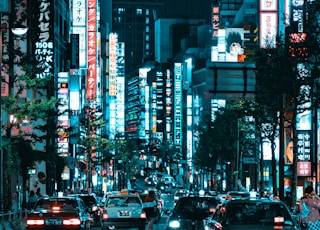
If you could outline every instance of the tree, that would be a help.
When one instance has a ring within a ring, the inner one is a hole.
[[[194,165],[203,169],[214,169],[217,164],[222,165],[230,162],[230,166],[226,168],[227,172],[227,180],[228,190],[232,189],[236,184],[235,178],[233,175],[236,173],[240,174],[238,164],[240,155],[239,152],[240,151],[239,146],[241,146],[242,151],[248,151],[251,149],[255,149],[255,140],[252,135],[254,131],[245,116],[243,104],[243,101],[228,101],[225,108],[220,108],[215,114],[215,120],[208,116],[203,118],[203,124],[199,126],[200,140],[194,158]]]
[[[35,150],[35,146],[40,143],[44,143],[47,139],[46,133],[53,133],[48,130],[47,121],[56,114],[55,109],[60,102],[53,97],[49,98],[45,90],[52,85],[53,79],[51,75],[41,79],[36,77],[36,73],[42,72],[42,68],[37,68],[32,57],[22,53],[19,47],[11,47],[8,53],[16,55],[7,60],[3,60],[4,70],[5,74],[2,75],[2,86],[8,89],[8,94],[2,97],[2,131],[6,134],[2,136],[2,145],[4,153],[4,181],[3,185],[6,190],[4,194],[5,206],[6,211],[11,208],[10,200],[11,194],[10,174],[23,175],[23,193],[26,189],[26,183],[28,179],[28,169],[32,168],[34,160],[39,159],[41,151]],[[19,73],[15,72],[13,68],[13,63],[20,69]],[[47,156],[48,157],[55,153],[49,153]],[[18,58],[19,62],[14,62]]]

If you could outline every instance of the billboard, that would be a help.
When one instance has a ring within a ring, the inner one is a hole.
[[[39,0],[35,2],[38,6],[33,8],[36,9],[34,18],[36,19],[37,26],[33,26],[36,31],[34,41],[34,53],[35,59],[37,63],[37,67],[44,70],[40,73],[36,74],[37,78],[43,78],[54,74],[53,66],[54,56],[54,11],[52,1],[48,0]]]
[[[227,28],[225,29],[219,29],[217,35],[217,45],[213,45],[211,48],[211,61],[216,62],[243,62],[244,60],[244,48],[243,44],[244,36],[244,29],[242,28]]]

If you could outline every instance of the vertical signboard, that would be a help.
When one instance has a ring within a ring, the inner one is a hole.
[[[69,86],[68,82],[69,76],[68,72],[62,72],[58,73],[58,89],[57,96],[60,101],[60,103],[58,107],[58,111],[60,115],[58,117],[58,122],[57,126],[58,128],[57,133],[58,131],[57,151],[59,156],[62,157],[68,157],[69,151],[69,135],[67,131],[66,133],[66,129],[69,128],[69,112],[68,114],[69,108]]]
[[[87,78],[87,82],[86,97],[88,102],[91,101],[95,101],[96,99],[96,63],[97,55],[96,57],[97,51],[97,8],[96,1],[94,0],[88,0],[88,27],[87,25],[88,33],[88,59]]]
[[[79,36],[79,67],[85,69],[87,68],[87,28],[86,30],[87,22],[87,9],[86,0],[78,0],[76,1],[71,1],[72,3],[72,33],[74,34],[78,34]]]
[[[37,0],[38,7],[33,8],[36,9],[35,16],[36,22],[38,25],[34,27],[36,29],[36,33],[34,45],[34,55],[37,62],[37,67],[43,70],[41,72],[36,74],[37,78],[42,78],[53,75],[54,71],[53,72],[54,43],[53,41],[54,37],[53,19],[54,19],[53,11],[54,4],[49,0]]]
[[[165,93],[166,97],[165,102],[166,104],[165,109],[166,109],[165,113],[166,119],[165,117],[166,127],[166,132],[165,132],[167,136],[166,139],[168,140],[172,140],[172,113],[173,99],[172,84],[172,80],[171,73],[170,69],[167,69],[166,72],[165,90],[167,91]]]
[[[113,33],[110,33],[109,38],[109,95],[112,96],[116,96],[117,90],[117,54],[118,38],[117,34]]]
[[[174,63],[174,114],[174,143],[176,147],[181,149],[182,143],[182,119],[183,121],[182,112],[182,63]]]
[[[311,168],[311,130],[299,131],[298,129],[297,134],[297,175],[300,176],[311,176],[312,171]]]
[[[79,69],[79,34],[71,34],[71,55],[70,68],[73,69]]]
[[[1,82],[1,97],[3,97],[8,96],[9,90],[9,83],[8,85],[9,79],[9,65],[7,64],[9,61],[8,45],[9,43],[9,18],[8,14],[0,14],[1,16],[0,20],[1,22],[1,38],[0,36],[1,42],[1,55],[2,59],[0,65],[1,63],[1,79],[3,79]]]
[[[220,9],[218,5],[212,5],[211,10],[212,8],[212,14],[211,12],[212,19],[211,17],[212,31],[212,35],[211,39],[213,40],[217,40],[216,39],[218,35],[218,31],[220,27]]]
[[[278,5],[276,0],[260,0],[260,37],[259,35],[260,41],[260,47],[263,48],[275,48],[276,46],[276,39],[278,31]]]
[[[125,43],[123,42],[119,42],[118,44],[117,71],[117,84],[116,88],[117,92],[116,91],[117,99],[117,129],[120,134],[124,134],[125,130]]]

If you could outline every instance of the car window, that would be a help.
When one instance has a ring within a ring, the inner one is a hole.
[[[276,203],[242,203],[234,204],[236,203],[227,205],[225,213],[217,211],[214,215],[214,219],[218,219],[231,222],[231,224],[236,223],[257,223],[272,224],[273,226],[274,221],[274,217],[279,216],[284,217],[284,221],[292,221],[290,214],[284,204]]]
[[[138,197],[128,197],[122,196],[124,197],[109,197],[106,203],[106,206],[109,207],[113,207],[130,206],[142,206],[142,205]]]
[[[59,200],[53,199],[55,200],[48,199],[50,200],[40,200],[36,203],[35,208],[35,210],[40,210],[47,209],[61,211],[68,211],[73,210],[78,207],[76,200],[69,200],[67,199],[63,200]]]
[[[186,199],[180,199],[177,204],[175,208],[175,212],[182,213],[193,213],[195,212],[209,213],[211,209],[216,207],[218,203],[218,201],[214,199],[198,198],[188,198]]]

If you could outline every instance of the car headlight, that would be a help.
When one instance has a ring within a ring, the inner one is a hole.
[[[178,228],[176,229],[180,228],[180,222],[177,220],[173,220],[169,222],[168,226],[171,228]]]

